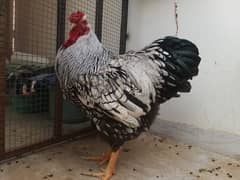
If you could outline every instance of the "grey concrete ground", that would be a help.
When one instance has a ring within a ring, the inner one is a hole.
[[[203,180],[226,180],[231,179],[240,180],[240,161],[235,160],[221,155],[203,150],[197,147],[194,147],[169,139],[162,138],[148,134],[144,134],[136,140],[129,142],[124,146],[118,163],[116,175],[111,180],[155,180],[159,179],[168,180],[192,180],[196,179]],[[26,157],[6,163],[0,164],[0,180],[57,180],[86,180],[97,179],[79,175],[82,172],[87,172],[91,171],[95,172],[99,172],[99,167],[96,162],[90,162],[82,159],[83,156],[94,155],[99,154],[108,149],[108,145],[98,137],[92,136],[87,138],[53,147]]]

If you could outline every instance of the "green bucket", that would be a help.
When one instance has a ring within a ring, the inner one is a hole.
[[[17,95],[13,96],[12,99],[13,106],[15,111],[19,113],[35,113],[48,112],[49,108],[49,102],[48,104],[49,99],[48,97],[48,93],[40,93],[42,94],[37,94],[29,96]]]
[[[85,113],[80,107],[73,104],[65,100],[63,100],[63,106],[62,119],[63,123],[70,124],[76,124],[88,121],[88,120]],[[55,99],[56,91],[55,87],[51,87],[49,93],[50,100],[49,103],[50,111],[49,109],[50,115],[50,116],[53,120],[55,117]]]

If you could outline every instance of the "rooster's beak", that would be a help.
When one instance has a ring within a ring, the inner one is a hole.
[[[84,21],[88,18],[87,17],[85,14],[82,19],[82,21]]]
[[[74,23],[71,23],[70,27],[71,29],[76,25]]]

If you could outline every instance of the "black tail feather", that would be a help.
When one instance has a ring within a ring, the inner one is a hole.
[[[167,76],[164,76],[164,82],[159,90],[158,100],[162,103],[173,97],[179,97],[178,92],[190,92],[191,88],[191,85],[189,81],[194,76],[198,75],[198,67],[201,60],[199,56],[199,51],[196,45],[191,42],[187,40],[169,36],[168,37],[154,41],[150,46],[145,48],[144,50],[146,53],[150,53],[152,47],[159,47],[159,49],[153,49],[156,51],[161,53],[165,58],[158,58],[165,63],[164,70],[168,72]]]

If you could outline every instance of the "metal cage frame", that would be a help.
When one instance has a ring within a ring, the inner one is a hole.
[[[7,152],[5,146],[5,122],[6,92],[6,79],[4,78],[6,65],[5,60],[9,55],[10,51],[11,43],[10,36],[11,38],[11,32],[8,25],[9,19],[8,19],[11,9],[10,1],[2,0],[6,3],[0,4],[0,8],[5,5],[6,12],[0,11],[4,13],[2,16],[5,15],[5,18],[1,18],[2,24],[6,25],[0,28],[0,37],[2,33],[4,36],[4,41],[1,43],[0,41],[0,161],[13,157],[19,156],[25,153],[32,152],[40,148],[56,143],[76,137],[83,137],[87,135],[92,132],[92,128],[90,127],[74,133],[66,135],[63,134],[62,119],[62,113],[57,113],[62,111],[62,95],[58,84],[57,89],[55,107],[55,116],[53,132],[53,138],[49,139],[42,142],[19,148],[15,150]],[[58,49],[62,43],[65,38],[65,26],[66,4],[66,0],[57,0],[57,26],[56,49]],[[128,0],[122,0],[122,10],[121,25],[119,51],[120,54],[124,53],[126,49],[127,29],[128,7]],[[102,39],[102,27],[103,15],[104,7],[103,9],[104,0],[96,0],[95,28],[95,32],[101,42]]]

